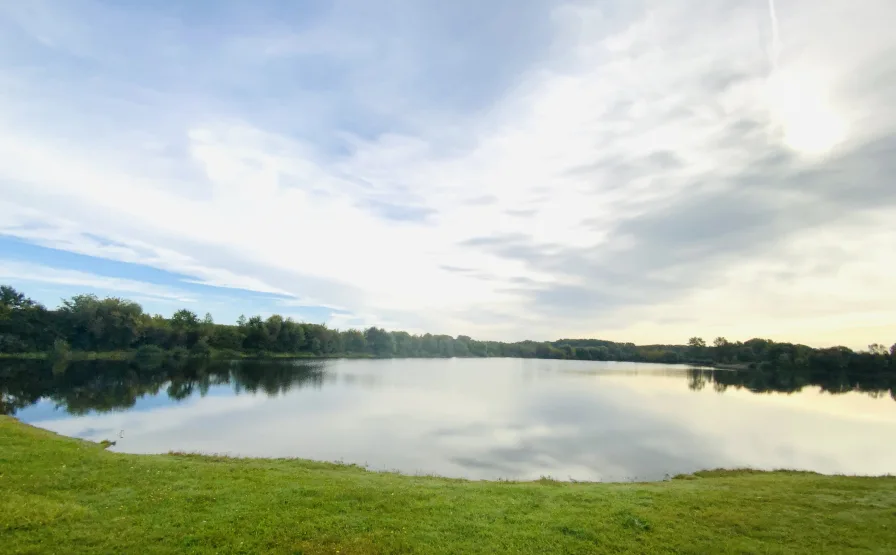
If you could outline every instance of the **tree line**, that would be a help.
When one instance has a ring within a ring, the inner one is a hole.
[[[135,351],[137,355],[158,351],[173,352],[181,356],[203,357],[248,354],[262,356],[268,353],[323,356],[430,357],[507,357],[725,365],[763,369],[787,369],[818,368],[828,372],[839,370],[870,373],[886,372],[896,370],[896,346],[870,345],[867,351],[857,352],[845,347],[818,348],[757,338],[742,342],[730,342],[721,336],[708,345],[702,338],[693,337],[684,345],[639,345],[594,339],[563,339],[547,342],[526,341],[514,342],[480,341],[464,335],[418,335],[378,328],[338,330],[319,324],[300,322],[279,315],[240,317],[236,325],[214,323],[211,313],[201,317],[187,309],[178,310],[170,318],[146,313],[138,303],[117,297],[100,298],[94,295],[77,295],[64,300],[57,309],[48,309],[9,286],[0,286],[0,353],[11,355],[38,352],[58,353],[62,356],[71,351]]]

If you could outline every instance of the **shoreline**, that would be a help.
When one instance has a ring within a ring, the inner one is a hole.
[[[177,356],[177,350],[161,350],[159,354],[163,358],[169,359],[175,357],[179,360],[248,360],[301,359],[334,359],[338,358],[353,359],[378,358],[396,358],[394,357],[380,357],[364,353],[344,353],[339,355],[304,353],[267,353],[260,355],[256,353],[217,351],[213,350],[208,356],[197,356],[193,355]],[[136,361],[138,350],[127,350],[125,351],[71,351],[64,362],[95,361]],[[52,358],[52,353],[48,351],[44,352],[16,353],[0,353],[0,360],[48,360]]]
[[[566,359],[550,357],[526,357],[454,356],[450,357],[432,356],[402,356],[392,355],[386,356],[364,353],[317,354],[304,352],[292,353],[266,352],[260,353],[213,350],[207,355],[193,355],[170,349],[159,351],[157,356],[165,360],[246,360],[309,359],[372,359],[379,360],[402,359],[441,360],[457,358],[464,359],[511,358],[525,360],[566,360],[578,362],[625,362],[639,364],[656,364],[670,366],[688,366],[696,368],[704,368],[738,370],[750,370],[749,363],[712,363],[705,361],[674,361],[600,360]],[[61,362],[98,361],[136,361],[138,357],[138,350],[124,350],[122,351],[71,351]],[[0,353],[0,360],[52,360],[53,353],[48,351],[21,353]]]
[[[807,553],[896,552],[896,476],[856,477],[786,471],[719,470],[698,472],[662,482],[634,482],[482,481],[405,475],[367,470],[361,467],[296,459],[264,459],[175,454],[157,455],[122,454],[107,450],[103,444],[69,438],[0,415],[0,525],[5,553],[58,551],[89,553],[138,552],[360,554],[383,553],[650,553],[654,552],[723,553],[766,552]]]
[[[62,439],[86,443],[92,446],[98,446],[110,453],[131,457],[178,457],[210,462],[228,461],[232,463],[273,461],[277,462],[316,465],[329,465],[335,468],[345,468],[367,473],[382,474],[408,478],[423,478],[468,483],[505,484],[524,484],[545,483],[590,485],[633,484],[652,484],[663,483],[675,480],[691,480],[703,477],[763,474],[801,474],[832,478],[891,479],[896,479],[896,474],[871,475],[861,474],[844,474],[838,473],[828,474],[811,470],[779,468],[769,470],[746,467],[722,468],[710,468],[672,475],[667,474],[665,478],[654,480],[596,480],[558,479],[548,475],[535,479],[509,479],[500,477],[492,479],[479,479],[445,476],[433,473],[411,474],[395,470],[380,470],[372,469],[360,464],[295,457],[278,457],[246,456],[186,451],[171,451],[164,453],[132,453],[110,450],[116,445],[116,441],[106,440],[95,441],[66,435],[19,420],[15,415],[0,415],[0,419],[10,419],[17,424],[47,433]]]

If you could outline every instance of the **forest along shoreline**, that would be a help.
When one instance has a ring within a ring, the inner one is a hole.
[[[896,368],[896,343],[889,348],[881,344],[870,344],[867,351],[856,351],[842,346],[818,349],[803,345],[756,338],[733,342],[719,336],[710,344],[696,336],[683,345],[639,345],[595,339],[562,339],[555,341],[524,341],[514,342],[480,341],[464,335],[413,334],[379,328],[336,330],[323,325],[298,322],[280,315],[241,317],[235,325],[215,323],[209,312],[202,318],[188,309],[177,310],[170,318],[145,313],[139,303],[115,297],[102,298],[84,294],[63,300],[60,308],[48,309],[12,287],[0,285],[0,357],[48,358],[54,361],[81,360],[138,360],[204,358],[399,357],[441,358],[462,357],[505,357],[687,364],[738,370],[808,370],[832,373],[841,371],[865,375],[891,374]]]
[[[533,482],[488,482],[371,472],[358,467],[293,459],[246,459],[182,454],[134,455],[111,452],[104,445],[64,437],[0,415],[0,529],[9,552],[42,552],[60,545],[94,552],[289,552],[320,553],[427,552],[431,553],[560,552],[715,552],[720,544],[732,552],[896,552],[896,477],[825,476],[809,472],[733,470],[706,471],[651,483],[568,483],[545,479]],[[591,339],[506,343],[430,334],[418,335],[372,327],[365,330],[335,330],[278,316],[242,318],[233,326],[182,309],[169,318],[145,313],[140,305],[123,299],[78,295],[49,310],[11,287],[0,287],[0,355],[0,412],[12,413],[57,389],[58,381],[116,379],[116,371],[98,371],[102,360],[121,360],[119,371],[142,382],[128,396],[167,381],[188,386],[214,358],[295,357],[517,357],[691,364],[688,387],[746,387],[753,391],[795,391],[811,383],[830,391],[894,392],[896,349],[875,344],[860,352],[843,347],[820,349],[762,339],[737,342],[691,338],[686,345],[638,345]],[[283,380],[317,379],[313,368],[304,373],[284,364]],[[240,376],[250,384],[259,378],[248,367]],[[133,365],[148,372],[127,371]]]

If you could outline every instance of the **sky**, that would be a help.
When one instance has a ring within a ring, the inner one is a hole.
[[[640,343],[684,343],[690,336],[770,339],[857,348],[896,341],[896,38],[896,4],[889,0],[459,0],[176,1],[0,0],[0,279],[51,307],[65,297],[85,292],[136,299],[151,313],[169,314],[182,307],[232,323],[241,314],[282,315],[339,328],[370,326],[503,340],[593,337]]]

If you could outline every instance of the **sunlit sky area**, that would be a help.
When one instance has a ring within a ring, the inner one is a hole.
[[[128,297],[166,316],[181,307],[231,323],[241,314],[279,314],[339,328],[369,326],[506,340],[593,337],[642,343],[682,343],[693,335],[744,340],[756,336],[820,346],[842,344],[856,348],[896,341],[896,61],[896,3],[891,0],[550,0],[149,1],[0,1],[0,278],[49,306],[80,292]]]

